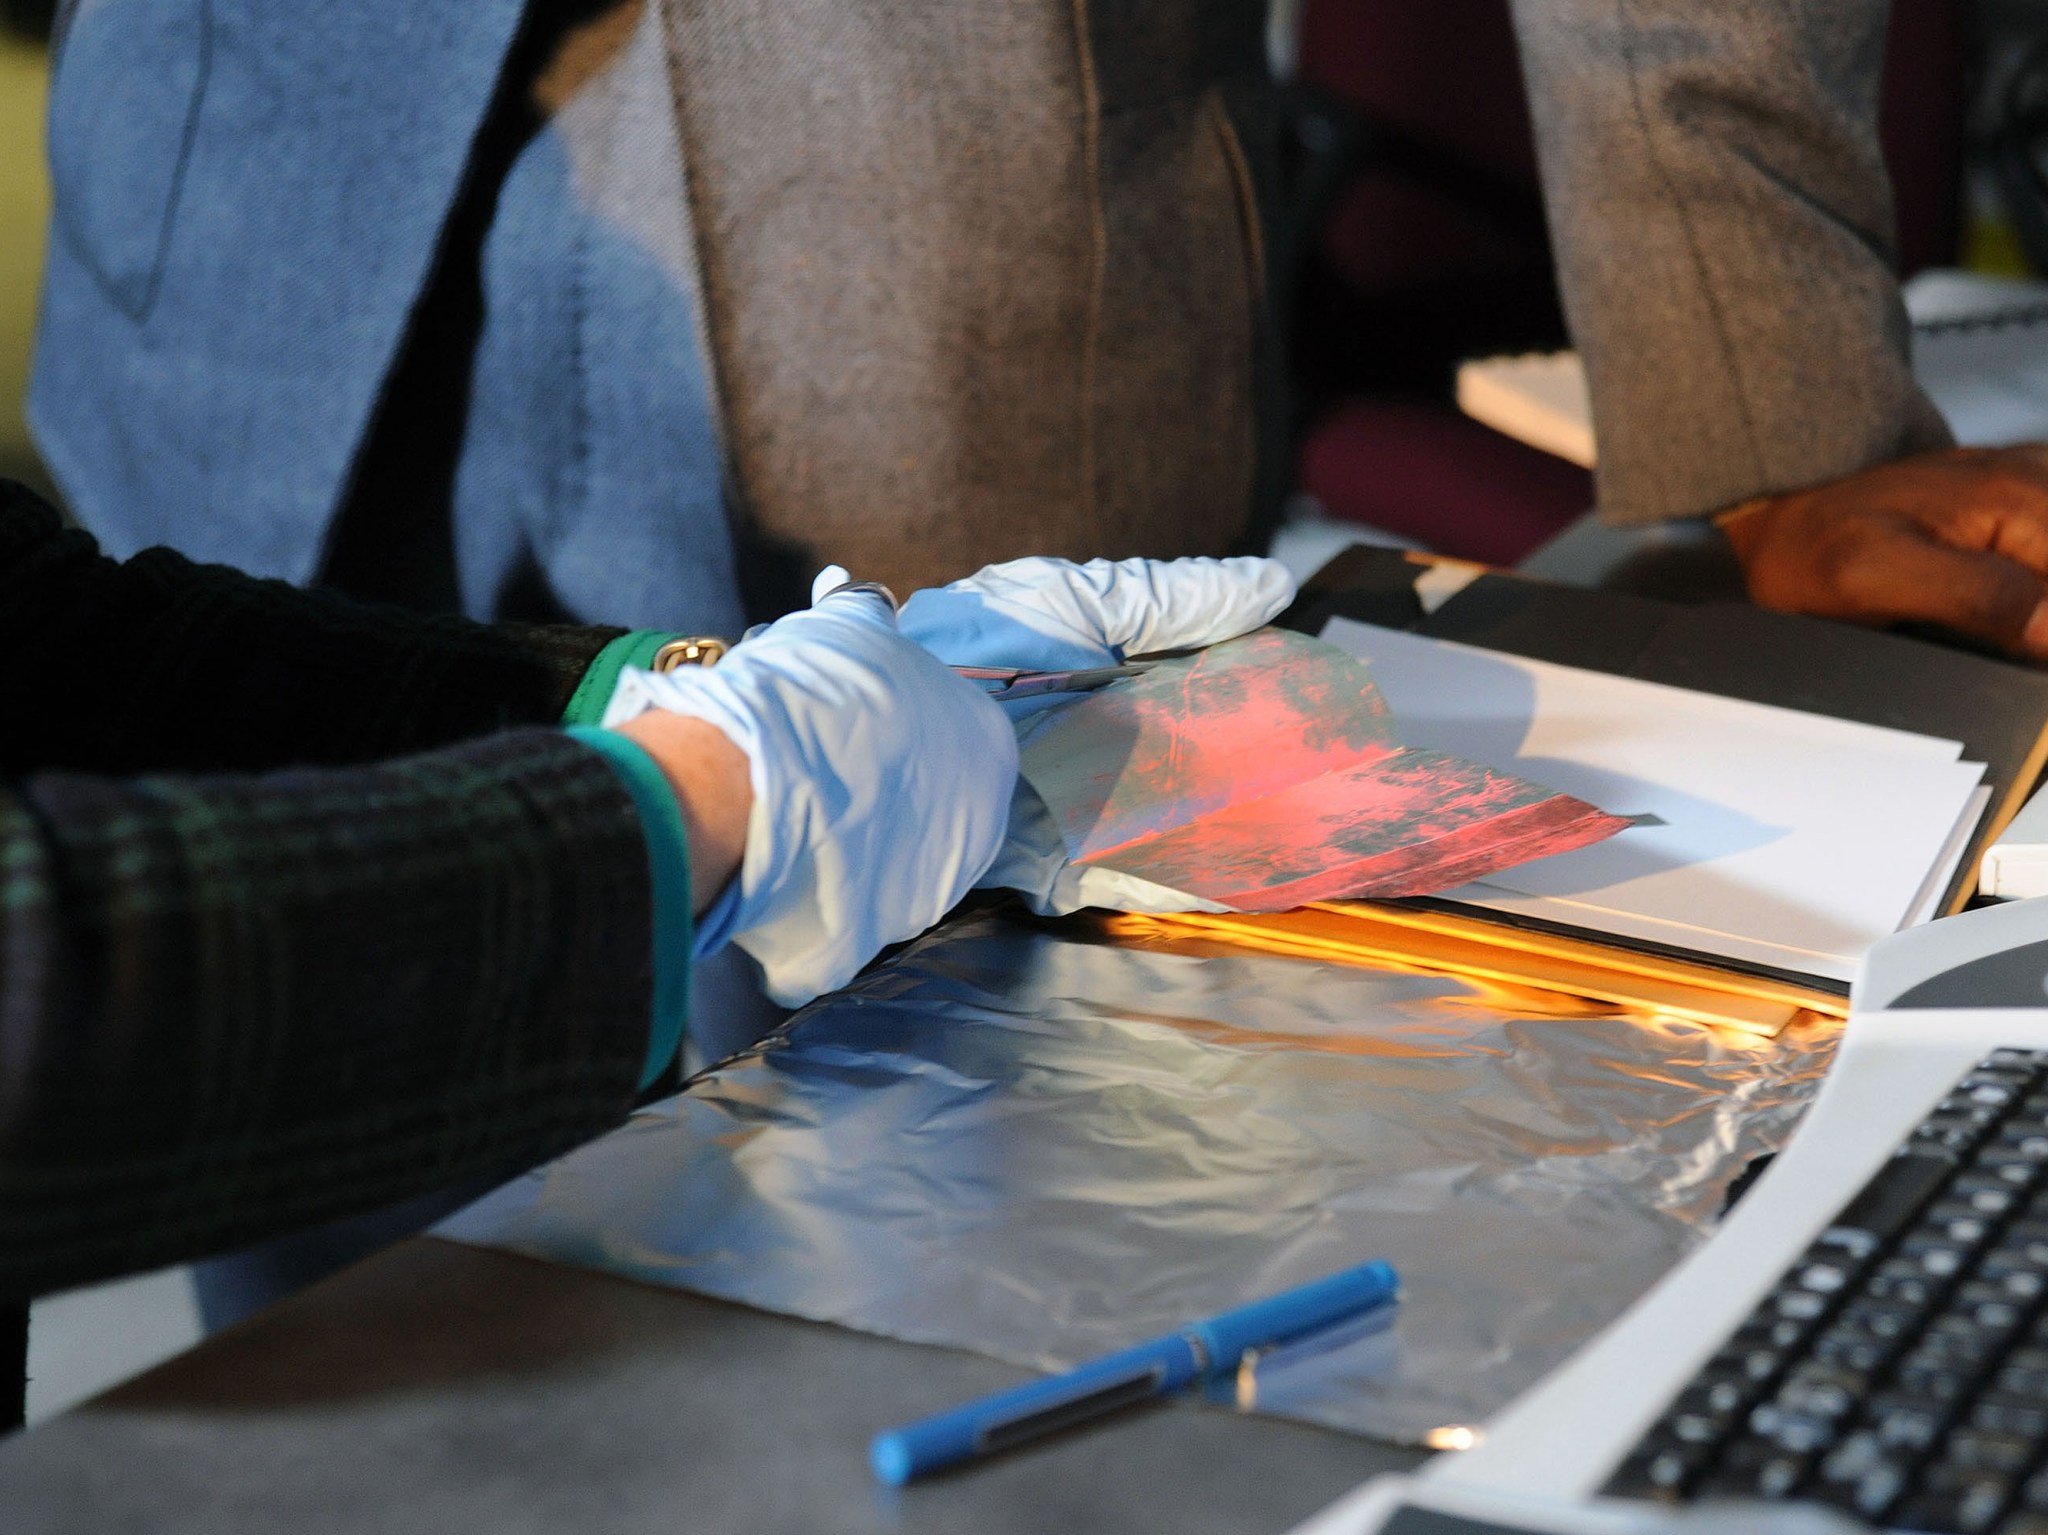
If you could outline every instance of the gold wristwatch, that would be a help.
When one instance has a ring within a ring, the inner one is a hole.
[[[718,637],[701,635],[680,637],[663,644],[653,655],[649,667],[654,673],[666,673],[688,665],[712,666],[731,648],[728,642]]]

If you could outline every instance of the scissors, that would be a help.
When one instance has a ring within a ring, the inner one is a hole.
[[[1106,666],[1045,671],[998,667],[954,666],[955,674],[980,685],[989,697],[1000,702],[1049,695],[1091,691],[1123,678],[1141,674],[1157,663],[1150,658]],[[650,670],[664,672],[688,665],[714,666],[730,648],[729,643],[714,636],[690,636],[663,644],[650,663]]]
[[[960,676],[981,685],[990,697],[998,701],[1020,700],[1044,695],[1092,691],[1120,679],[1141,674],[1157,663],[1152,660],[1134,660],[1107,666],[1047,671],[1035,671],[1011,668],[960,666],[951,668]]]
[[[1138,675],[1150,669],[1158,658],[1142,658],[1113,665],[1043,671],[1011,668],[956,665],[951,668],[957,675],[981,685],[990,698],[1000,702],[1057,694],[1092,691],[1126,677]],[[892,608],[900,607],[892,591],[880,582],[847,580],[826,595],[849,590],[875,593],[890,603]]]
[[[1017,668],[954,666],[955,674],[981,685],[989,697],[1000,702],[1050,695],[1091,691],[1150,669],[1158,658],[1144,658],[1107,666],[1040,671]],[[663,644],[651,663],[651,669],[661,673],[685,665],[715,665],[731,647],[727,642],[712,636],[690,636]],[[882,583],[848,580],[832,588],[827,597],[843,591],[869,592],[884,598],[894,610],[899,606],[893,592]]]

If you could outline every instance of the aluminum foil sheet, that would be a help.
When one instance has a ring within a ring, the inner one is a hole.
[[[441,1228],[444,1234],[914,1341],[958,1346],[1042,1368],[1062,1366],[1374,1256],[1394,1262],[1406,1292],[1391,1328],[1271,1360],[1245,1381],[1245,1404],[1405,1443],[1445,1443],[1447,1426],[1479,1424],[1609,1321],[1706,1234],[1733,1176],[1787,1136],[1826,1068],[1833,1028],[1798,1025],[1774,1040],[1447,978],[1232,951],[1201,940],[1122,948],[983,914],[945,928],[607,1137],[499,1191]]]

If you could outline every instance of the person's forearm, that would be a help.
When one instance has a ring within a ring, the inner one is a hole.
[[[667,780],[681,812],[690,856],[692,910],[702,914],[737,871],[743,856],[753,799],[748,758],[722,731],[702,720],[652,709],[613,728],[651,756]]]
[[[1637,522],[1710,514],[1758,496],[1813,485],[1907,454],[1946,445],[1947,429],[1911,379],[1905,318],[1892,268],[1893,210],[1875,124],[1887,5],[1881,0],[1795,6],[1763,0],[1514,0],[1563,294],[1574,337],[1586,361],[1599,439],[1601,510],[1613,520]]]
[[[306,763],[338,765],[429,749],[512,726],[554,724],[602,648],[622,630],[479,625],[459,618],[429,618],[188,561],[168,550],[152,550],[118,563],[21,487],[0,480],[0,655],[0,717],[23,725],[0,733],[0,773],[60,767],[93,773],[255,771]]]

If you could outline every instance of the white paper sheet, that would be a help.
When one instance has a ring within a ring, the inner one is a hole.
[[[1656,815],[1664,824],[1633,828],[1598,846],[1524,865],[1447,896],[1496,909],[1837,980],[1848,980],[1862,951],[1909,920],[1928,874],[1941,863],[1982,779],[1982,765],[1960,761],[1959,743],[1513,657],[1336,619],[1321,637],[1369,663],[1407,742],[1462,755],[1580,797],[1617,815]]]
[[[1923,884],[1901,928],[1917,926],[1940,916],[1945,899],[1959,872],[1971,839],[1989,807],[1993,794],[1992,785],[1980,783],[1966,804],[1934,869]]]

